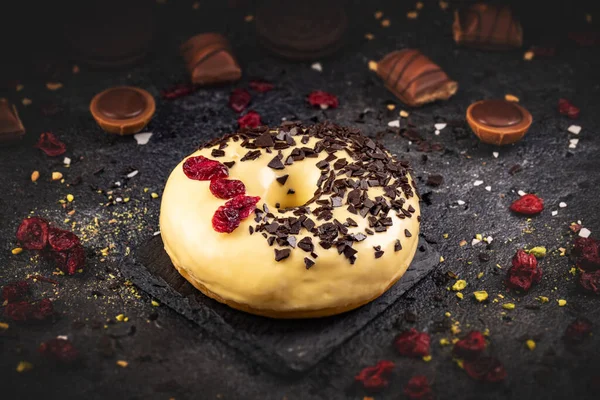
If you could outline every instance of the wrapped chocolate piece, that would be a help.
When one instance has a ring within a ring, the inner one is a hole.
[[[7,99],[3,98],[0,98],[0,146],[3,145],[11,144],[21,139],[25,135],[25,130],[19,117],[15,106],[9,103]]]
[[[241,70],[236,60],[231,51],[230,45],[226,38],[219,34],[215,33],[204,33],[192,37],[183,44],[180,49],[193,83],[200,85],[209,85],[235,81],[241,79]]]
[[[474,4],[467,8],[455,11],[455,17],[453,25],[453,33],[454,39],[457,44],[485,50],[508,50],[518,48],[522,46],[522,29],[519,21],[514,18],[509,7],[505,6],[497,6],[485,4]]]
[[[438,100],[445,100],[454,95],[458,87],[457,82],[451,80],[442,69],[419,51],[414,49],[403,49],[403,50],[391,52],[378,62],[376,72],[383,80],[386,87],[408,106],[416,107]]]

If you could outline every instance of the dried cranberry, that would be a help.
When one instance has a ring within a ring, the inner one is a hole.
[[[264,93],[274,89],[274,85],[271,83],[264,81],[254,80],[249,83],[250,88],[255,91],[260,93]]]
[[[57,267],[66,274],[71,275],[75,274],[76,271],[84,268],[85,264],[85,252],[84,247],[78,244],[68,250],[64,251],[53,251],[51,255],[56,263]]]
[[[46,154],[51,157],[60,155],[66,152],[66,145],[62,142],[52,133],[47,132],[41,134],[39,140],[35,146],[41,150]]]
[[[338,98],[334,95],[323,91],[318,90],[310,93],[307,99],[311,106],[315,107],[319,107],[322,109],[333,108],[337,108],[339,104]]]
[[[507,271],[506,283],[507,287],[519,290],[528,291],[531,287],[533,283],[537,283],[541,280],[542,272],[538,265],[537,260],[533,254],[528,254],[519,249],[512,260],[512,267]]]
[[[582,238],[580,237],[575,240],[572,254],[575,258],[576,263],[579,268],[585,271],[594,271],[600,269],[600,241],[592,238]]]
[[[475,360],[465,360],[463,364],[464,369],[470,377],[476,380],[493,383],[503,381],[507,375],[506,371],[502,363],[494,357],[481,357]]]
[[[161,91],[162,98],[170,100],[175,99],[189,95],[195,91],[195,87],[189,84],[178,84],[178,85]]]
[[[239,195],[226,202],[225,205],[227,207],[238,209],[241,220],[247,218],[255,209],[256,205],[261,198],[257,196],[251,196]]]
[[[24,281],[18,281],[5,285],[2,290],[2,300],[10,303],[12,302],[19,301],[27,295],[29,291],[29,286],[28,282]]]
[[[573,105],[570,105],[567,112],[567,116],[572,119],[576,119],[579,118],[580,113],[580,109],[577,107]]]
[[[43,299],[38,302],[32,303],[26,301],[22,301],[14,303],[9,303],[4,310],[4,315],[9,318],[15,321],[23,322],[36,320],[40,321],[44,320],[53,315],[53,309],[52,302],[48,299]]]
[[[241,219],[239,213],[237,209],[224,206],[220,206],[214,214],[212,220],[213,229],[217,232],[222,233],[230,233],[234,231],[241,223]]]
[[[50,227],[49,229],[48,242],[53,251],[65,251],[70,249],[80,244],[79,238],[73,233],[68,231],[56,228]]]
[[[395,366],[394,362],[383,360],[378,362],[375,366],[370,366],[363,369],[355,377],[355,381],[361,383],[365,390],[374,391],[381,390],[389,385],[388,379]]]
[[[401,355],[412,357],[419,357],[428,355],[430,347],[430,336],[424,332],[418,332],[416,329],[412,328],[409,330],[404,332],[397,337],[394,342],[395,347]]]
[[[78,359],[79,355],[78,351],[69,340],[64,339],[60,338],[54,338],[43,343],[39,346],[38,351],[43,355],[56,361],[67,364],[72,363]]]
[[[247,90],[238,88],[232,91],[229,98],[229,105],[235,112],[239,113],[246,109],[249,104],[251,100],[251,95]]]
[[[577,318],[567,327],[565,331],[564,338],[569,344],[576,344],[580,343],[590,336],[592,332],[592,324],[588,319],[584,318]]]
[[[558,103],[558,110],[560,114],[565,115],[568,113],[569,108],[571,105],[569,101],[567,99],[561,98]]]
[[[462,339],[455,343],[453,350],[453,354],[458,358],[468,360],[472,360],[478,357],[482,354],[486,347],[486,342],[484,336],[478,331],[471,331]]]
[[[419,375],[417,376],[413,376],[408,382],[403,391],[407,397],[411,400],[429,400],[433,398],[433,393],[429,383],[427,377]]]
[[[184,172],[187,177],[194,180],[202,180],[200,181],[211,180],[221,178],[226,178],[228,175],[228,170],[226,166],[218,161],[212,160],[202,156],[197,156],[193,157],[190,157],[184,162],[183,167]]]
[[[587,291],[591,292],[597,295],[600,295],[600,270],[597,270],[593,272],[585,272],[580,273],[580,278],[579,282],[582,288]]]
[[[540,198],[535,195],[531,194],[527,194],[514,201],[510,207],[511,210],[517,213],[527,215],[534,215],[540,213],[544,208],[544,201]]]
[[[30,250],[43,250],[48,244],[49,226],[47,221],[38,217],[25,218],[18,228],[16,237],[23,247]]]
[[[244,183],[242,181],[233,179],[213,179],[210,184],[210,190],[213,195],[218,198],[225,199],[229,199],[234,197],[238,195],[243,195],[246,190]]]
[[[262,124],[260,114],[255,111],[251,110],[246,114],[238,118],[238,123],[240,128],[255,128],[261,125]]]

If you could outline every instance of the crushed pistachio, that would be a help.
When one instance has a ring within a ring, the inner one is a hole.
[[[125,318],[124,314],[120,314],[116,316],[115,319],[120,322],[124,321]]]
[[[504,295],[500,294],[497,295],[497,296],[502,299],[504,298]]]
[[[458,366],[459,368],[464,369],[463,360],[461,359],[454,359],[454,360]]]
[[[363,36],[368,40],[372,40],[376,37],[371,33],[367,33]]]
[[[514,303],[506,303],[502,305],[503,308],[508,310],[512,310],[516,307]]]
[[[459,340],[458,338],[453,338],[451,341],[452,344],[456,344]]]
[[[488,299],[488,293],[484,290],[482,291],[477,291],[473,292],[473,294],[476,300],[480,302],[482,302]]]
[[[567,303],[567,301],[563,299],[558,299],[560,300],[557,300],[559,306],[562,307],[566,305]]]
[[[463,247],[464,246],[467,244],[467,241],[463,239],[464,240],[462,240],[459,242],[459,246]]]
[[[63,174],[59,172],[52,172],[51,178],[53,182],[54,181],[61,180],[63,178]]]
[[[482,332],[483,336],[484,336],[488,337],[490,334],[489,328],[487,328]]]
[[[458,298],[462,300],[464,297],[463,293],[459,292],[457,292],[456,295]]]
[[[418,13],[415,11],[409,11],[407,14],[407,18],[410,19],[416,19],[418,17]]]
[[[529,61],[533,59],[534,57],[534,52],[532,51],[526,51],[523,56],[523,59],[527,61]]]
[[[16,371],[20,373],[28,371],[32,369],[33,369],[33,364],[29,363],[31,362],[24,361],[20,361],[17,366],[16,369]]]
[[[559,250],[559,255],[561,256],[565,256],[566,252],[566,249],[562,247],[561,247],[557,250]]]
[[[66,198],[68,202],[73,202],[74,198],[75,197],[71,194],[67,194]]]
[[[9,328],[9,324],[8,323],[0,322],[0,329],[1,329],[5,330]]]
[[[446,311],[445,316],[449,318],[450,316],[451,318],[451,313],[449,312],[447,312]]]
[[[549,298],[544,296],[539,296],[538,299],[541,303],[545,303],[549,302]]]
[[[394,110],[396,106],[393,104],[387,104],[387,106],[386,106],[388,110],[392,111]]]
[[[432,356],[430,355],[425,355],[427,356],[423,356],[422,359],[426,362],[430,362],[432,360]]]
[[[453,335],[458,335],[461,331],[460,327],[458,325],[455,325],[451,326],[451,331]]]
[[[116,364],[121,367],[124,368],[126,368],[128,366],[128,362],[124,360],[119,360],[115,362],[117,363]]]
[[[151,301],[152,306],[157,307],[161,306],[160,305],[160,303],[158,301],[154,300]]]
[[[449,236],[449,234],[447,233],[445,233],[442,235],[444,239],[447,239]]]
[[[403,110],[402,109],[399,113],[399,116],[403,118],[408,118],[409,114],[407,111]]]
[[[511,102],[519,102],[519,98],[511,94],[506,94],[505,96],[505,100]]]
[[[21,253],[22,253],[23,249],[19,247],[15,248],[14,247],[11,251],[11,252],[13,255],[17,255]]]
[[[449,340],[445,338],[441,338],[439,342],[441,346],[446,346],[450,344],[450,341]]]
[[[378,65],[376,61],[370,60],[368,64],[368,66],[369,70],[373,71],[377,71],[378,67]]]
[[[39,171],[35,170],[36,171],[33,171],[30,178],[32,182],[36,182],[39,179],[40,175]]]
[[[381,26],[384,27],[388,27],[392,24],[391,23],[389,19],[385,19],[381,21]]]
[[[152,191],[151,196],[154,200],[155,199],[159,197],[159,195],[157,193],[153,192]]]
[[[440,256],[440,263],[445,261],[444,257],[442,256]]]
[[[477,234],[475,235],[475,239],[476,239],[480,241],[484,240],[483,239],[483,238],[482,234]]]
[[[477,279],[481,279],[484,275],[484,272],[483,271],[479,273],[478,272]]]
[[[526,341],[526,345],[529,350],[532,351],[536,348],[536,342],[534,340],[530,339]]]
[[[49,82],[45,84],[48,90],[54,91],[59,89],[63,87],[63,84],[59,82]]]
[[[529,254],[533,254],[536,258],[542,258],[546,256],[546,252],[547,252],[546,248],[542,246],[536,246],[528,251]]]
[[[575,267],[571,267],[569,271],[569,273],[573,275],[574,277],[577,273],[577,269]]]
[[[454,291],[459,291],[463,290],[467,287],[467,283],[465,280],[459,279],[453,284],[452,289]]]

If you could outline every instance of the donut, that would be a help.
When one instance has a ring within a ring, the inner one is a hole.
[[[419,195],[408,163],[396,160],[383,146],[360,134],[358,130],[325,123],[306,127],[294,122],[287,122],[276,128],[246,128],[208,143],[179,163],[170,174],[163,192],[160,214],[160,230],[166,251],[179,273],[205,295],[239,310],[271,318],[306,318],[330,316],[352,310],[377,298],[403,276],[414,256],[417,246],[420,222]]]

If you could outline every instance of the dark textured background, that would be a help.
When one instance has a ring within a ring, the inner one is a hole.
[[[559,53],[554,58],[523,61],[523,52],[486,53],[456,48],[451,37],[451,11],[441,11],[435,2],[426,1],[418,20],[408,21],[404,15],[415,6],[412,2],[351,2],[348,7],[354,17],[348,45],[341,54],[322,60],[323,72],[313,71],[308,63],[293,64],[271,57],[256,45],[253,24],[244,22],[244,15],[251,14],[252,5],[240,1],[234,10],[224,2],[204,4],[197,10],[184,0],[156,4],[157,38],[150,59],[138,66],[116,71],[95,71],[80,64],[80,74],[70,74],[72,63],[61,56],[59,34],[66,12],[52,3],[21,2],[19,13],[1,12],[3,38],[22,58],[2,58],[3,95],[16,102],[29,135],[19,147],[0,149],[0,285],[37,273],[51,277],[52,267],[26,253],[11,255],[16,227],[29,213],[46,217],[59,226],[79,232],[89,253],[87,271],[72,277],[56,277],[60,285],[35,284],[35,296],[51,296],[60,315],[53,323],[25,326],[10,322],[10,328],[0,332],[0,391],[2,398],[245,399],[362,399],[364,394],[352,386],[353,377],[361,368],[387,358],[397,363],[391,386],[375,399],[401,398],[401,388],[414,373],[429,377],[438,399],[527,398],[597,398],[600,369],[600,339],[598,333],[575,351],[566,349],[561,338],[567,324],[581,314],[600,326],[599,299],[579,293],[568,258],[558,256],[556,248],[569,246],[573,236],[567,226],[578,219],[595,234],[600,228],[597,200],[600,193],[599,53],[598,48],[576,48],[565,39],[566,31],[589,29],[583,15],[591,10],[583,3],[515,2],[525,26],[526,44],[557,44]],[[295,117],[307,122],[329,119],[342,124],[359,125],[367,135],[381,134],[383,143],[397,155],[412,162],[424,195],[422,232],[446,259],[439,268],[310,373],[296,378],[283,378],[270,374],[165,306],[152,307],[150,298],[127,282],[118,271],[119,262],[157,230],[160,199],[151,199],[150,192],[160,193],[170,170],[199,143],[235,129],[237,115],[226,106],[230,89],[245,86],[252,77],[275,82],[276,91],[253,96],[252,106],[268,124],[278,124],[282,117]],[[445,152],[427,154],[427,159],[387,124],[402,107],[367,68],[367,62],[402,47],[418,47],[460,83],[459,92],[449,101],[411,110],[411,120],[425,138],[445,144]],[[159,90],[188,79],[176,47],[190,35],[214,29],[228,35],[245,73],[241,82],[223,87],[203,89],[186,98],[168,102],[159,99]],[[464,111],[472,101],[514,93],[534,115],[534,124],[525,139],[514,146],[498,149],[479,143],[468,129],[448,127],[434,137],[433,122],[463,119]],[[147,129],[155,134],[146,146],[138,146],[132,138],[107,136],[95,124],[87,109],[91,97],[102,89],[119,84],[138,85],[157,97],[157,113]],[[451,361],[450,348],[438,345],[440,338],[453,338],[444,320],[459,321],[461,330],[490,328],[490,352],[505,364],[509,377],[499,386],[475,383]],[[512,256],[519,247],[545,245],[550,255],[540,262],[545,278],[525,296],[510,295],[501,282]],[[398,357],[390,344],[398,332],[411,326],[433,333],[431,362]],[[35,352],[40,341],[66,334],[81,351],[83,360],[77,367],[59,367],[43,359]],[[530,221],[507,212],[518,190],[537,193],[546,200],[546,211]],[[51,159],[32,147],[40,133],[51,130],[66,142],[72,167],[62,167],[62,157]],[[581,108],[579,146],[568,150],[570,121],[556,112],[558,98],[567,97]],[[340,97],[340,108],[323,112],[309,108],[303,99],[313,88],[329,91]],[[462,302],[446,289],[454,281],[443,282],[448,270],[469,282]],[[52,118],[41,115],[40,106],[45,103],[57,103],[63,111]],[[430,172],[444,175],[444,183],[436,189],[423,183]],[[491,296],[488,304],[475,303],[469,293],[486,289]],[[469,244],[476,233],[495,237],[491,246]],[[111,189],[115,196],[132,198],[128,204],[105,206]],[[379,9],[391,20],[391,27],[384,30],[372,16]],[[34,369],[23,374],[14,371],[19,360],[34,363]],[[55,93],[45,89],[45,81],[58,80],[65,86]],[[62,171],[67,183],[49,182],[50,171]],[[76,200],[66,209],[58,202],[70,193]],[[502,303],[515,302],[517,308],[503,315]],[[367,107],[372,110],[360,125],[354,121]],[[530,352],[523,342],[534,337],[538,347]],[[524,169],[512,177],[507,170],[519,163]],[[35,185],[28,179],[34,169],[42,173]],[[14,92],[14,79],[25,85],[22,92]],[[482,251],[492,258],[483,264],[477,258]],[[124,177],[133,168],[141,172],[131,180]],[[115,322],[116,314],[127,315],[129,322]],[[116,366],[116,359],[129,361],[127,369]],[[395,111],[385,109],[387,100],[398,104]],[[546,295],[551,302],[541,305],[535,298]],[[21,106],[23,96],[32,99],[30,107]],[[559,297],[568,300],[567,307],[557,307]],[[373,32],[375,40],[365,41],[363,34]],[[83,180],[76,186],[67,186],[79,176]],[[524,307],[540,304],[539,310]]]

